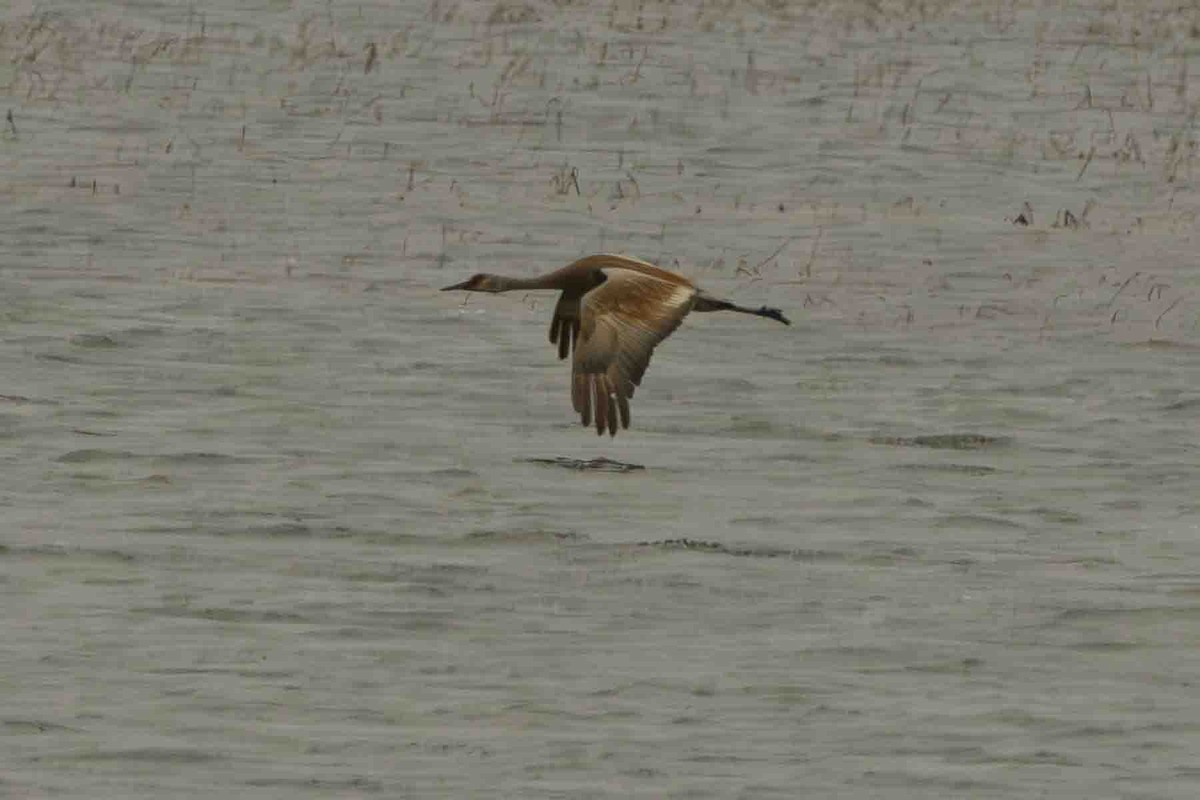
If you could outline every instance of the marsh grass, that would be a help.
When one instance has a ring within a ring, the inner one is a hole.
[[[552,264],[601,244],[693,271],[706,281],[786,287],[819,318],[869,326],[934,329],[1008,317],[1039,338],[1091,329],[1120,337],[1195,336],[1200,314],[1194,256],[1197,93],[1191,76],[1200,38],[1196,14],[1168,4],[1081,4],[1076,13],[1052,16],[1014,2],[679,4],[619,0],[608,5],[437,1],[390,16],[300,4],[257,30],[215,10],[153,22],[41,12],[0,19],[0,81],[10,99],[2,146],[29,166],[7,188],[28,209],[54,209],[127,228],[134,254],[161,237],[182,245],[150,259],[133,255],[124,268],[135,275],[250,274],[286,263],[291,280],[337,271],[358,287],[466,260]],[[312,231],[317,216],[340,221],[332,236]],[[403,259],[364,258],[367,253],[404,253]],[[1111,293],[1124,280],[1139,291]]]

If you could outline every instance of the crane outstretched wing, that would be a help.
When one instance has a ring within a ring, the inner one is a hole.
[[[628,428],[630,419],[629,400],[640,383],[655,347],[678,327],[692,307],[697,289],[681,279],[670,280],[646,272],[606,266],[603,270],[607,280],[583,295],[580,302],[579,325],[572,367],[572,402],[585,427],[594,419],[598,435],[606,431],[615,436],[619,419],[622,427]],[[565,332],[560,325],[560,353]]]

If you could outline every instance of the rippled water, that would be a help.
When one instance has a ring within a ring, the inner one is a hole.
[[[0,356],[6,366],[0,392],[0,793],[18,797],[985,797],[1192,798],[1200,788],[1200,501],[1197,496],[1200,318],[1194,183],[1197,20],[1168,4],[850,3],[436,3],[117,5],[19,4],[0,19],[0,81],[9,118],[0,137]],[[715,293],[785,308],[794,327],[722,314],[696,315],[660,348],[633,405],[633,428],[610,441],[580,427],[569,406],[567,371],[545,339],[553,296],[464,297],[435,291],[482,269],[528,276],[597,250],[626,252],[681,270]],[[554,460],[602,458],[645,466],[629,473],[567,470]]]

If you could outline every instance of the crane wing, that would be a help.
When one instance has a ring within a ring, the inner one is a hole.
[[[650,273],[628,269],[608,267],[603,269],[606,281],[582,296],[580,303],[579,331],[572,364],[572,402],[585,427],[594,419],[598,434],[606,431],[615,436],[619,417],[622,427],[629,428],[629,402],[645,371],[655,347],[678,327],[692,307],[697,291],[690,283],[666,279]]]
[[[554,310],[549,333],[549,339],[552,344],[557,343],[560,359],[565,359],[571,350],[571,343],[578,341],[580,330],[580,299],[578,295],[564,291],[560,296]]]

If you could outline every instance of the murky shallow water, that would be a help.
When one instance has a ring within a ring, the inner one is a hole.
[[[469,3],[188,9],[142,3],[84,18],[67,2],[15,9],[0,22],[0,78],[13,116],[0,141],[6,214],[0,216],[1,508],[0,787],[15,796],[827,797],[1194,797],[1200,744],[1200,501],[1196,500],[1200,286],[1195,271],[1193,21],[1170,9],[925,4],[923,13],[828,3],[788,9],[717,4],[588,7]],[[627,252],[681,269],[715,292],[785,307],[796,325],[698,315],[661,347],[634,404],[634,427],[610,442],[578,427],[570,411],[566,371],[545,340],[552,297],[453,297],[434,290],[480,269],[531,275],[597,249]],[[579,472],[533,461],[563,457],[644,464],[630,474]]]

